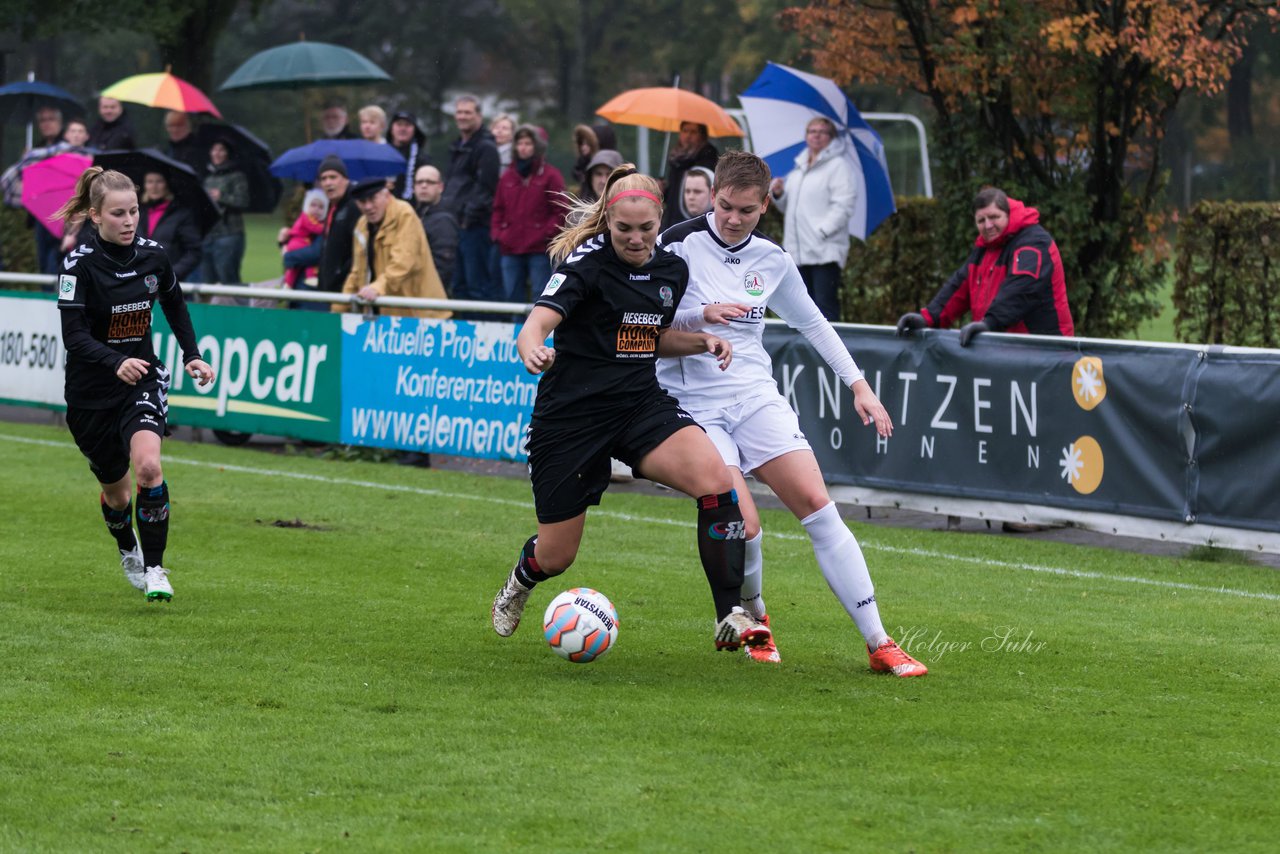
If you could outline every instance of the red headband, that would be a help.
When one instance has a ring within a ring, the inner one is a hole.
[[[640,197],[648,199],[662,207],[662,203],[659,197],[647,191],[639,189],[628,189],[620,192],[607,202],[606,207],[610,207],[621,199],[628,197]]]

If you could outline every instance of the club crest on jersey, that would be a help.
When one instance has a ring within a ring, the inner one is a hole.
[[[145,276],[144,283],[149,293],[155,293],[158,288],[158,277],[153,274]]]
[[[659,294],[663,301],[662,303],[663,307],[673,307],[673,290],[668,286],[662,286],[659,290]]]
[[[74,299],[76,284],[76,277],[73,275],[61,274],[59,280],[59,300],[70,300]]]
[[[765,287],[762,275],[757,271],[750,271],[744,277],[744,288],[747,294],[754,296],[759,296],[764,293]]]
[[[559,273],[555,273],[548,281],[543,292],[543,296],[547,296],[554,295],[566,279],[566,275]]]

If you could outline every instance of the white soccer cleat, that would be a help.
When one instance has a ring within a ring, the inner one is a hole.
[[[121,566],[127,580],[133,587],[139,590],[144,590],[146,586],[145,581],[145,568],[143,564],[143,555],[139,543],[131,550],[120,550]]]
[[[715,634],[716,650],[737,651],[741,646],[758,647],[767,644],[772,636],[770,629],[739,606],[734,606],[729,614],[717,623]]]
[[[171,601],[174,591],[167,577],[169,571],[159,566],[146,567],[144,576],[145,584],[145,593],[147,601]]]
[[[492,609],[492,621],[495,632],[502,637],[510,637],[518,627],[528,598],[532,588],[527,588],[516,579],[514,569],[495,598]]]

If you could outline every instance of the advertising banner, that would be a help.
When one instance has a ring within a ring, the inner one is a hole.
[[[538,378],[525,371],[516,348],[516,326],[510,323],[427,320],[399,317],[366,318],[344,313],[342,319],[342,441],[353,444],[505,460],[525,460],[525,432],[535,399]]]
[[[181,370],[181,351],[161,311],[155,311],[152,328],[155,351],[174,376],[169,398],[171,420],[179,424],[248,433],[259,433],[335,443],[339,438],[341,339],[339,317],[328,313],[188,304],[201,351],[218,376],[215,383],[203,389]]]
[[[852,396],[798,332],[771,326],[765,336],[779,386],[795,409],[829,482],[881,489],[1075,509],[1180,522],[1212,522],[1233,527],[1277,530],[1280,448],[1280,354],[1250,350],[1250,356],[1203,355],[1194,349],[1131,344],[982,337],[968,348],[959,348],[957,335],[924,332],[903,340],[888,329],[842,329],[840,334],[894,420],[894,436],[883,440],[854,413]]]
[[[61,339],[61,322],[54,294],[10,293],[0,298],[0,402],[65,410],[64,387],[64,356]]]

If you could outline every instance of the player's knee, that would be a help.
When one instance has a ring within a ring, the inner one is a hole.
[[[134,471],[139,487],[151,487],[160,484],[163,480],[162,466],[158,457],[147,456],[134,460]]]
[[[745,518],[745,525],[746,537],[749,541],[754,539],[761,533],[762,528],[758,520],[754,520],[750,518]]]

